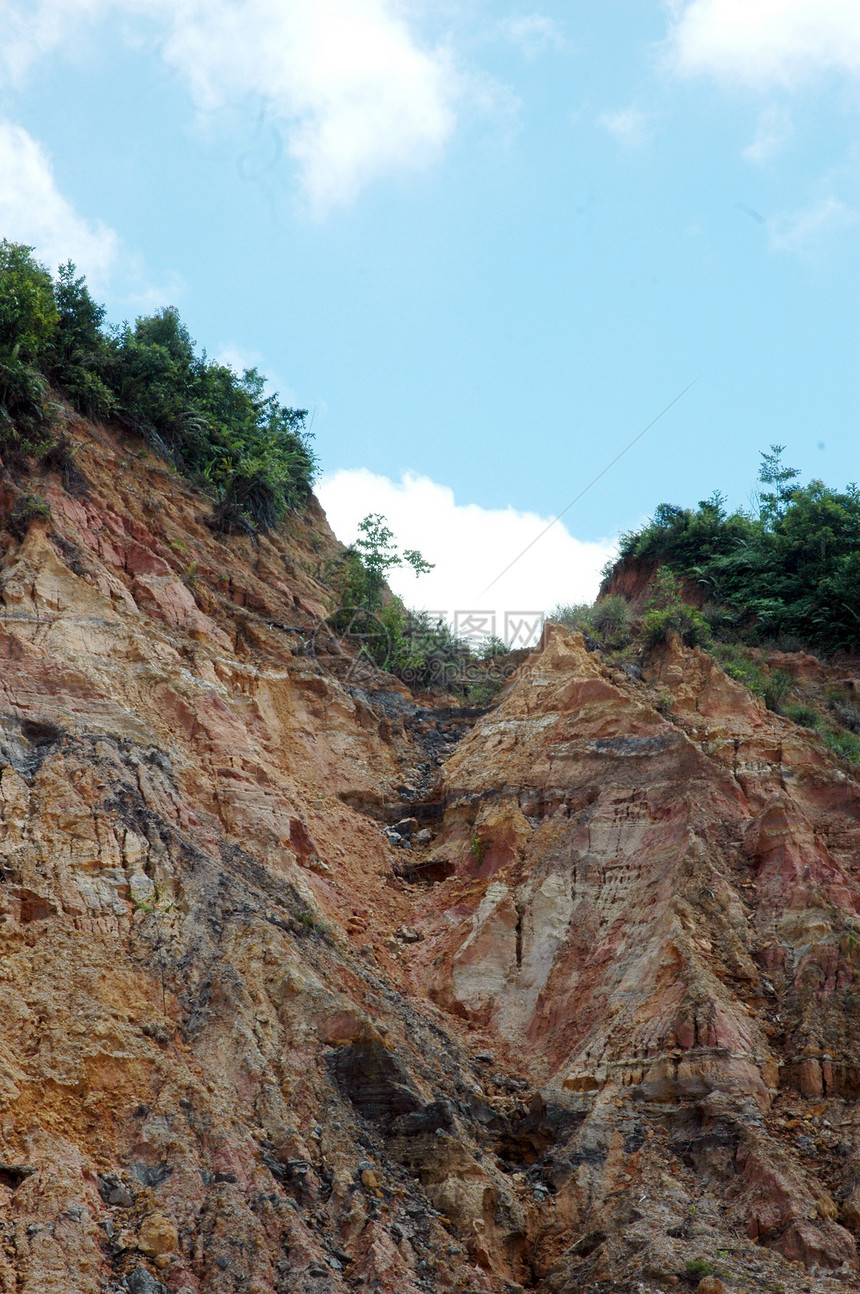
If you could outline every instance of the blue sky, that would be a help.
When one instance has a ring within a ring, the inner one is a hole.
[[[626,0],[525,5],[447,0],[0,0],[0,234],[33,244],[48,263],[75,258],[116,321],[173,302],[208,353],[260,366],[288,401],[313,410],[323,501],[343,539],[368,510],[385,511],[402,538],[438,562],[433,577],[402,589],[411,601],[437,607],[478,606],[485,583],[694,378],[697,384],[578,504],[494,592],[496,610],[589,598],[615,535],[640,523],[661,500],[692,504],[718,487],[744,505],[755,485],[758,450],[782,441],[789,462],[836,485],[860,477],[858,318],[860,7],[852,0]]]

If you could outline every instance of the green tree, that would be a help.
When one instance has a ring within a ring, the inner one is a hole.
[[[722,496],[715,495],[692,510],[661,504],[648,526],[622,537],[621,558],[640,557],[671,568],[702,585],[714,610],[709,614],[716,633],[753,642],[771,640],[828,652],[843,648],[856,651],[860,643],[860,492],[853,484],[838,492],[816,479],[801,487],[797,482],[798,470],[782,466],[783,446],[771,445],[771,453],[762,453],[761,481],[775,487],[763,496],[758,518],[739,511],[726,513]]]
[[[358,537],[352,547],[353,559],[348,594],[353,606],[371,610],[381,606],[386,578],[391,569],[405,565],[411,567],[416,576],[426,573],[433,569],[433,564],[426,561],[418,551],[409,549],[399,552],[394,541],[394,536],[382,514],[368,514],[358,525]]]
[[[39,361],[48,346],[58,322],[58,314],[50,273],[32,257],[33,247],[12,243],[4,239],[0,244],[0,357],[33,363]]]
[[[76,277],[76,268],[70,260],[59,269],[53,290],[58,313],[57,324],[47,350],[47,362],[50,379],[62,390],[79,411],[90,417],[107,417],[116,411],[118,400],[107,381],[116,348],[103,330],[105,307],[94,302],[83,276]]]
[[[47,384],[39,366],[56,328],[58,316],[50,274],[33,257],[31,247],[3,240],[0,244],[0,446],[25,454],[41,453],[50,443],[49,427],[51,416]]]
[[[766,523],[772,523],[783,514],[791,497],[792,487],[788,484],[800,475],[799,469],[786,467],[782,463],[782,455],[786,446],[771,443],[770,454],[760,451],[762,461],[759,471],[759,481],[764,484],[772,485],[774,490],[760,494],[762,516]]]

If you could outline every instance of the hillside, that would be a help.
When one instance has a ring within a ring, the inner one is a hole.
[[[814,733],[773,712],[705,652],[670,638],[626,665],[556,625],[486,707],[423,694],[356,660],[354,647],[320,625],[333,603],[326,572],[341,551],[313,499],[269,534],[219,534],[207,524],[213,502],[116,424],[88,422],[65,409],[76,473],[17,459],[3,468],[0,588],[0,1287],[4,1294],[284,1294],[490,1292],[822,1291],[857,1288],[860,1223],[860,785]],[[830,688],[857,689],[856,672],[785,652],[778,662],[812,704]],[[50,509],[19,510],[23,491],[41,495]]]

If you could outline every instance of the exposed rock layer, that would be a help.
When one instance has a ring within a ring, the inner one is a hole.
[[[574,635],[552,629],[488,712],[417,699],[389,677],[364,669],[319,625],[330,595],[322,578],[339,549],[314,506],[276,538],[219,540],[205,525],[206,502],[170,472],[103,431],[78,424],[79,464],[92,485],[83,499],[46,480],[53,521],[0,540],[0,1284],[3,1294],[397,1291],[651,1291],[676,1285],[795,1291],[858,1287],[856,1234],[860,1228],[859,788],[807,732],[768,712],[705,654],[674,645],[630,672],[609,668]],[[828,670],[796,661],[798,677],[826,687]]]

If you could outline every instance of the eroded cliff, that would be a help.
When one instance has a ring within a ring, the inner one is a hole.
[[[552,627],[490,708],[413,695],[386,674],[356,667],[350,648],[319,627],[331,599],[322,577],[338,546],[314,505],[275,536],[219,538],[206,524],[207,502],[167,468],[104,429],[76,423],[77,463],[89,484],[72,493],[55,474],[42,482],[52,518],[0,539],[0,1283],[3,1294],[386,1291],[484,1291],[827,1290],[858,1287],[856,1234],[860,1228],[860,986],[860,787],[808,732],[768,711],[703,652],[672,644],[624,671],[608,664],[577,635]],[[812,692],[837,676],[806,657],[783,662]],[[403,848],[381,829],[405,817]]]

